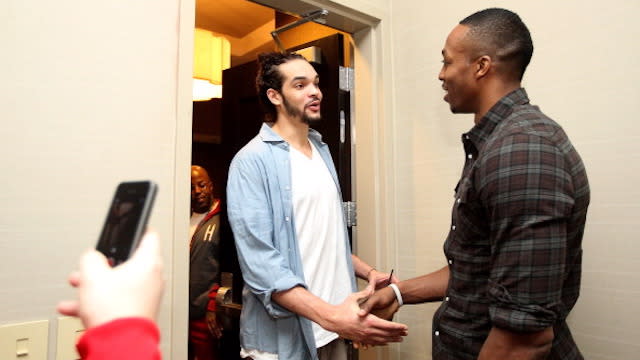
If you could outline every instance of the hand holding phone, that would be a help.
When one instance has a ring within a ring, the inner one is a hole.
[[[76,299],[60,301],[57,307],[58,312],[64,315],[79,317],[87,329],[121,318],[134,317],[140,317],[156,320],[160,305],[164,287],[163,264],[160,248],[160,242],[156,233],[150,232],[143,236],[139,247],[126,262],[116,267],[111,267],[101,253],[95,250],[85,252],[81,257],[78,271],[73,271],[69,277],[69,283],[78,290]]]
[[[145,231],[157,190],[157,185],[151,181],[137,181],[135,182],[123,182],[118,185],[97,244],[96,249],[105,255],[111,265],[115,266],[127,260],[137,247],[140,240]]]

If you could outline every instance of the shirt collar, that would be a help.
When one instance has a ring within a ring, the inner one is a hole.
[[[529,103],[529,98],[524,88],[520,88],[513,91],[502,98],[492,107],[470,131],[462,135],[463,144],[467,141],[471,141],[476,149],[480,149],[483,144],[495,129],[500,122],[511,114],[515,105],[523,105]]]
[[[261,136],[262,141],[267,142],[284,142],[284,141],[276,132],[272,130],[271,125],[272,127],[273,123],[265,123],[267,122],[263,123],[259,132],[260,138]]]
[[[260,138],[261,136],[262,141],[267,142],[281,143],[285,143],[284,139],[274,131],[273,131],[271,127],[274,123],[263,123],[259,132]],[[322,139],[322,135],[317,131],[311,128],[310,128],[308,133],[308,137],[313,140],[320,144],[323,144]]]

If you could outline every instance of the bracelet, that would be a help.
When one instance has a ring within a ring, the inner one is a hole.
[[[368,271],[365,276],[365,279],[368,279],[369,276],[372,271],[377,270],[373,267],[369,270]]]
[[[403,304],[403,301],[400,290],[399,289],[396,284],[393,283],[387,286],[391,287],[394,292],[399,305],[400,306],[404,305]]]

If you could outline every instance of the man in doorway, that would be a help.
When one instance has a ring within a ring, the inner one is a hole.
[[[456,187],[450,231],[443,247],[448,265],[432,273],[394,284],[375,293],[364,305],[361,314],[390,307],[395,311],[403,303],[443,302],[433,318],[433,359],[556,359],[571,360],[583,358],[566,323],[566,318],[577,300],[580,286],[582,241],[590,195],[589,186],[583,162],[561,127],[530,103],[521,81],[534,50],[529,31],[518,15],[508,10],[492,8],[478,12],[464,19],[449,34],[442,52],[443,64],[439,77],[446,94],[444,98],[453,113],[473,113],[475,126],[462,139],[466,158],[461,178]]]
[[[189,317],[189,360],[214,360],[218,359],[219,340],[222,335],[222,330],[216,319],[216,305],[215,300],[220,282],[220,265],[219,261],[220,245],[220,200],[214,198],[213,185],[206,170],[194,164],[191,168],[191,203],[190,236]]]
[[[390,275],[379,272],[351,253],[336,171],[326,144],[322,142],[320,134],[309,127],[310,123],[319,121],[322,97],[318,74],[302,56],[295,54],[268,53],[260,55],[256,84],[260,100],[266,111],[266,123],[262,125],[259,134],[238,152],[230,165],[227,191],[229,220],[233,231],[241,269],[245,283],[241,321],[241,356],[255,360],[270,359],[319,359],[346,360],[348,349],[343,338],[374,345],[400,341],[407,333],[407,326],[383,320],[373,315],[358,317],[358,300],[372,293],[376,285],[387,281]],[[370,282],[366,290],[356,293],[355,275]]]

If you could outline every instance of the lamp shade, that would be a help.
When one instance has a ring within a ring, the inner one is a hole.
[[[213,35],[213,33],[204,29],[196,28],[194,34],[194,54],[193,73],[194,83],[193,87],[194,101],[201,100],[208,100],[214,97],[218,98],[222,96],[222,71],[230,67],[230,43],[226,38]]]

